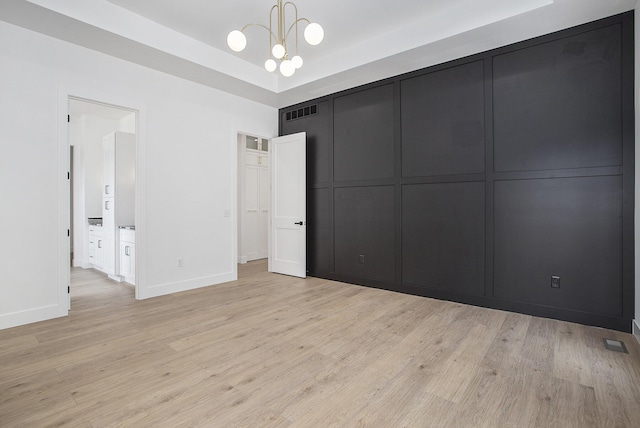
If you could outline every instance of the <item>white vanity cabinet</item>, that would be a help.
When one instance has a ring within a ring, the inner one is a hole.
[[[124,275],[121,271],[120,264],[119,226],[124,225],[130,226],[134,225],[135,187],[135,134],[120,132],[116,132],[106,135],[103,139],[104,161],[104,176],[102,216],[103,220],[104,272],[108,274],[110,278],[120,281]]]
[[[103,198],[103,205],[102,210],[103,224],[102,228],[103,232],[103,246],[105,254],[103,260],[103,271],[111,277],[115,274],[115,252],[113,251],[116,240],[114,236],[115,227],[114,208],[114,198]]]
[[[119,263],[120,275],[127,282],[135,286],[135,230],[121,228],[119,231]]]
[[[95,268],[99,270],[103,270],[104,266],[104,244],[102,227],[95,225],[89,225],[89,263]]]

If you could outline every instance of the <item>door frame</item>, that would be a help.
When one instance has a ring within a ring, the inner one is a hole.
[[[57,137],[58,147],[58,230],[60,230],[58,248],[58,306],[62,316],[67,315],[70,308],[70,241],[69,232],[71,228],[70,195],[71,188],[69,180],[70,168],[69,155],[70,145],[68,119],[69,111],[69,100],[74,99],[131,111],[136,113],[136,154],[135,213],[136,235],[136,253],[135,298],[139,300],[146,298],[147,280],[147,233],[146,229],[147,205],[147,196],[146,192],[147,182],[146,133],[147,125],[146,106],[119,94],[108,93],[96,88],[76,88],[58,87],[58,133]]]
[[[246,209],[244,195],[245,184],[244,167],[246,159],[245,153],[245,137],[248,136],[257,138],[261,140],[268,140],[269,148],[266,153],[270,155],[271,138],[265,137],[255,133],[249,133],[237,131],[237,169],[236,173],[237,191],[237,200],[236,207],[237,213],[236,217],[237,225],[236,231],[237,243],[235,252],[237,257],[236,263],[243,264],[247,263],[246,255],[243,254],[245,247],[246,231],[243,229]],[[269,250],[269,235],[267,229],[267,254]],[[269,229],[269,221],[266,228]],[[270,172],[270,163],[268,168]],[[270,174],[269,179],[270,182]]]

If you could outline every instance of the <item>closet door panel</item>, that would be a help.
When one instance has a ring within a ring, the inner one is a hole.
[[[335,217],[335,273],[361,278],[366,278],[384,281],[393,281],[395,273],[395,256],[394,251],[395,235],[394,200],[395,190],[393,186],[373,186],[369,187],[352,187],[335,189],[334,197]]]
[[[402,249],[402,257],[403,282],[422,287],[473,295],[484,295],[485,259],[485,182],[463,182],[410,185],[403,186],[402,195],[403,230]]]
[[[495,183],[495,267],[494,291],[497,298],[620,317],[622,310],[622,177],[618,176],[588,177],[500,181]],[[552,276],[560,277],[560,288],[552,288]]]
[[[402,177],[429,176],[480,173],[484,172],[485,156],[484,133],[484,84],[483,61],[476,61],[401,81],[402,145]]]
[[[245,187],[244,191],[245,205],[245,220],[244,224],[245,228],[245,254],[248,260],[253,260],[259,258],[259,215],[260,195],[259,191],[260,173],[260,168],[256,165],[245,165]]]
[[[259,219],[258,223],[259,233],[258,239],[259,247],[259,257],[264,258],[268,256],[268,230],[269,214],[270,192],[270,175],[268,167],[264,165],[266,164],[268,159],[266,156],[262,156],[262,165],[259,170],[259,211],[258,215]]]
[[[307,268],[311,274],[318,271],[329,272],[332,270],[332,260],[333,252],[331,236],[332,235],[331,226],[330,198],[331,192],[329,189],[308,189],[307,196],[307,242],[314,245],[308,245],[307,252]]]
[[[373,88],[337,98],[334,102],[334,180],[339,181],[390,178],[394,176],[394,155],[393,84]]]
[[[610,26],[495,56],[493,62],[494,86],[494,158],[496,171],[515,171],[616,166],[622,164],[622,47],[621,24]]]

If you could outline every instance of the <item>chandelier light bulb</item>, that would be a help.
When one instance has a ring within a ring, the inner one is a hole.
[[[300,69],[302,67],[303,63],[303,59],[298,55],[295,55],[291,60],[292,63],[296,69]]]
[[[277,67],[277,66],[276,62],[272,59],[271,58],[267,60],[266,60],[264,65],[266,70],[269,72],[274,72]]]
[[[275,44],[272,49],[272,53],[275,58],[280,59],[284,57],[286,52],[284,46],[280,44]]]
[[[246,47],[247,41],[246,37],[241,31],[237,30],[233,30],[228,34],[227,41],[229,48],[236,52],[242,51]]]
[[[305,28],[304,33],[304,37],[308,44],[313,45],[317,45],[323,41],[324,35],[324,30],[319,24],[315,23],[311,23]]]
[[[280,65],[280,70],[281,74],[285,77],[289,77],[293,75],[294,74],[296,69],[291,60],[284,60]]]

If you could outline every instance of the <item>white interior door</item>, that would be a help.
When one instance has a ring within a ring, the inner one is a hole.
[[[245,230],[244,255],[247,261],[255,260],[260,258],[258,253],[259,251],[259,210],[260,206],[259,201],[259,170],[256,159],[256,155],[249,153],[247,156],[247,163],[245,166],[245,191],[244,195],[246,208],[243,226]]]
[[[259,210],[260,208],[258,227],[259,259],[268,258],[268,240],[269,218],[270,190],[270,181],[269,160],[268,156],[262,155],[261,158],[261,164],[259,172]]]
[[[306,274],[306,133],[302,132],[272,139],[271,148],[271,221],[269,232],[270,251],[269,256],[269,271],[305,278]]]

